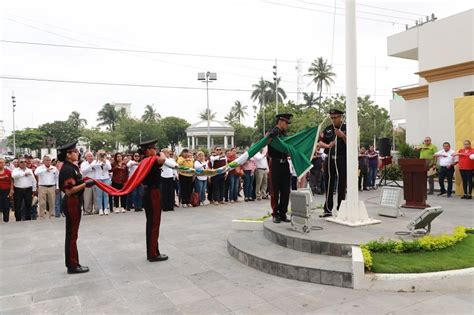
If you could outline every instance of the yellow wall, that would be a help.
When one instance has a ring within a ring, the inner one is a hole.
[[[459,149],[463,148],[463,140],[470,140],[474,145],[474,96],[467,96],[454,99],[455,125],[455,146],[454,150],[457,152]],[[458,169],[456,167],[456,184],[455,188],[457,196],[463,194],[461,177]]]

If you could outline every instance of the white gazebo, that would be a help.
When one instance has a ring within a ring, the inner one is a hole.
[[[211,120],[210,123],[210,136],[211,142],[209,147],[214,147],[214,140],[217,138],[223,138],[223,147],[226,148],[234,146],[234,128],[230,125],[224,122]],[[186,129],[187,139],[187,144],[188,148],[194,149],[199,146],[199,140],[201,137],[202,143],[201,147],[203,145],[207,146],[208,124],[207,120],[202,120],[198,122],[193,124]]]

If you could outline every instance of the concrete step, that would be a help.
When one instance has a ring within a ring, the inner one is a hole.
[[[264,222],[263,227],[264,235],[266,239],[273,243],[293,250],[316,254],[351,258],[352,254],[352,244],[332,242],[318,240],[318,236],[321,235],[321,231],[315,231],[308,233],[301,233],[293,230],[290,224],[274,224],[270,219]]]
[[[261,231],[237,231],[231,233],[228,238],[228,253],[242,263],[260,271],[277,276],[285,278],[308,282],[349,288],[353,288],[352,262],[350,258],[344,257],[339,257],[295,251],[275,244],[266,239]]]

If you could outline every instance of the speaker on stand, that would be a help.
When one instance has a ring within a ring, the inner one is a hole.
[[[378,186],[391,186],[388,184],[394,184],[399,187],[401,187],[396,181],[392,180],[388,183],[387,184],[386,171],[386,166],[392,164],[391,147],[390,138],[380,138],[378,141],[378,146],[379,154],[382,164],[382,172],[380,180]]]

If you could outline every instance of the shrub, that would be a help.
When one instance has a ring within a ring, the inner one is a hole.
[[[402,172],[400,166],[397,164],[390,164],[385,167],[382,172],[387,180],[394,180],[394,181],[403,179],[402,178]]]
[[[385,241],[382,237],[379,241],[372,241],[365,244],[361,245],[362,252],[363,254],[365,267],[370,271],[372,264],[372,259],[371,252],[400,253],[427,251],[433,251],[443,249],[454,245],[466,237],[467,233],[474,234],[474,229],[470,228],[466,228],[462,226],[458,226],[454,230],[452,234],[443,234],[435,236],[428,235],[416,240],[411,241],[401,240],[393,241],[395,240],[389,240]]]

